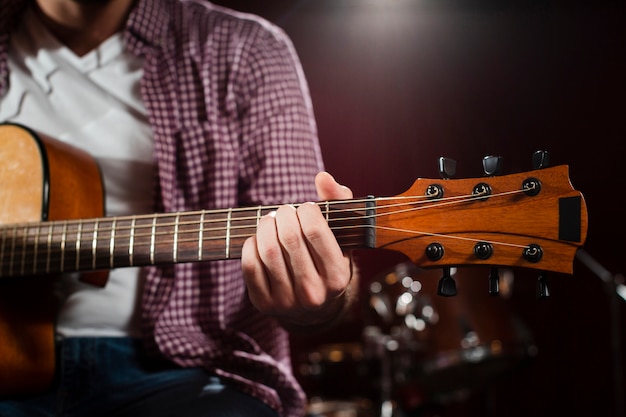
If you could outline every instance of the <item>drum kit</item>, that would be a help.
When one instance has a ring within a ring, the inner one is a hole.
[[[420,269],[411,263],[402,262],[395,265],[385,273],[363,284],[356,314],[358,318],[349,331],[339,329],[340,335],[328,343],[308,343],[295,348],[294,369],[310,399],[308,417],[408,417],[429,415],[423,411],[432,407],[462,401],[535,355],[535,349],[531,337],[524,325],[513,313],[507,300],[510,295],[513,282],[513,271],[500,269],[500,295],[494,298],[485,290],[485,279],[477,279],[476,274],[484,277],[486,272],[480,268],[451,269],[459,290],[456,297],[442,297],[437,294],[437,283],[442,271]]]

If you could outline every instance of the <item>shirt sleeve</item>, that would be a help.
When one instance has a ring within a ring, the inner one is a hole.
[[[259,26],[258,30],[243,43],[239,61],[235,64],[236,73],[232,91],[241,127],[239,140],[240,158],[239,163],[240,205],[258,204],[293,203],[317,200],[314,184],[314,177],[323,167],[315,120],[308,88],[299,59],[289,38],[279,29]]]

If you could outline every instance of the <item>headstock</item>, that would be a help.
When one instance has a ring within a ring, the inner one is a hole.
[[[502,160],[498,157],[486,157],[483,161],[486,177],[459,179],[450,179],[450,161],[439,161],[443,179],[419,179],[404,193],[388,199],[377,200],[376,247],[404,252],[417,266],[428,268],[437,267],[445,269],[440,284],[440,294],[453,296],[456,291],[453,280],[445,271],[450,267],[470,265],[484,265],[529,268],[545,271],[572,274],[575,252],[585,241],[588,225],[586,204],[581,193],[571,186],[568,166],[547,167],[548,153],[538,152],[533,158],[535,169],[531,171],[499,176]],[[490,279],[490,289],[497,294],[497,270]],[[549,293],[545,278],[539,280],[542,297]]]

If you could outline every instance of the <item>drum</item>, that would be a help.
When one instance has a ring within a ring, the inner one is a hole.
[[[451,298],[437,295],[437,288],[442,272],[438,270],[423,270],[408,262],[393,263],[386,273],[367,276],[367,270],[363,271],[358,305],[349,312],[348,319],[329,333],[292,337],[294,371],[310,400],[310,417],[380,416],[384,404],[391,404],[399,410],[408,411],[464,399],[473,391],[484,387],[503,374],[510,372],[535,353],[529,332],[512,310],[509,300],[513,279],[511,271],[502,271],[500,275],[501,296],[494,297],[488,294],[489,269],[477,267],[452,270],[459,294]]]
[[[406,386],[414,386],[431,401],[449,401],[463,393],[483,387],[499,376],[514,369],[524,360],[534,355],[535,349],[529,333],[521,321],[515,316],[508,301],[513,278],[510,270],[500,271],[501,295],[493,297],[488,291],[489,269],[472,267],[452,270],[457,287],[457,296],[444,297],[437,295],[437,288],[442,272],[438,270],[422,270],[409,263],[403,263],[396,266],[394,270],[370,285],[370,309],[376,313],[378,326],[397,333],[399,325],[405,326],[404,333],[409,332],[413,341],[421,346],[413,360],[401,371],[408,375],[405,386],[398,389],[405,390]]]

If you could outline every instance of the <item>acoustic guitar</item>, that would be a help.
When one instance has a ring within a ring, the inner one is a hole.
[[[103,217],[103,187],[97,164],[88,154],[17,124],[0,124],[0,348],[0,394],[17,394],[42,390],[49,386],[54,372],[54,327],[55,307],[50,298],[51,277],[70,272],[83,272],[89,281],[104,286],[106,271],[112,268],[186,262],[199,262],[239,258],[244,240],[254,234],[260,218],[278,206],[264,206],[116,217]],[[531,268],[541,271],[572,274],[575,252],[585,241],[588,226],[586,205],[582,194],[571,186],[568,166],[562,165],[508,175],[461,179],[419,179],[404,193],[391,197],[371,197],[317,202],[343,249],[388,249],[402,252],[422,268],[442,268],[469,265],[484,265]]]

